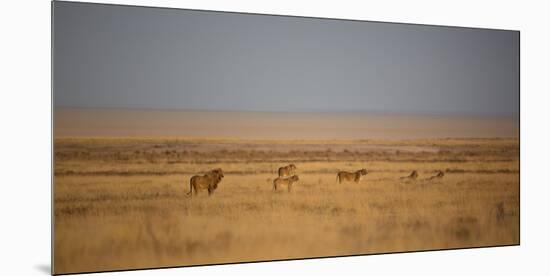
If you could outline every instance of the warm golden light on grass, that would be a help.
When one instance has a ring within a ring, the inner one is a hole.
[[[60,138],[55,140],[55,267],[56,273],[265,260],[467,247],[517,244],[519,240],[519,145],[517,139],[440,139],[395,141],[379,140],[323,140],[307,141],[215,140],[160,138]],[[218,167],[223,169],[225,177],[211,198],[204,190],[198,197],[187,197],[190,176]],[[290,163],[296,164],[300,180],[293,185],[292,192],[272,190],[272,180],[277,177],[277,169]],[[369,172],[358,185],[352,182],[336,184],[337,170],[354,171],[365,167]],[[420,174],[417,180],[399,180],[413,170]],[[446,172],[443,178],[427,181],[439,170]]]

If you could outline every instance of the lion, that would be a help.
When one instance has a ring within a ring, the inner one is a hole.
[[[427,179],[427,180],[431,180],[443,178],[444,176],[444,172],[440,170],[439,170],[437,174],[428,178]]]
[[[410,175],[403,177],[399,178],[402,179],[410,179],[414,180],[418,178],[418,174],[416,170],[413,170]]]
[[[281,186],[285,186],[286,184],[288,192],[291,192],[292,187],[293,183],[298,181],[299,179],[298,175],[293,175],[293,176],[286,178],[279,177],[274,180],[273,181],[273,191],[277,191]]]
[[[223,171],[219,168],[212,170],[203,175],[196,175],[190,178],[190,189],[186,196],[192,196],[194,190],[196,196],[200,190],[207,190],[209,196],[217,189],[218,185],[224,177]]]
[[[279,177],[289,176],[294,175],[294,173],[297,168],[294,164],[289,164],[288,166],[282,167],[278,169],[278,173]]]
[[[368,173],[366,169],[362,169],[357,171],[352,173],[352,172],[341,171],[337,173],[337,177],[336,179],[337,183],[341,183],[344,181],[352,181],[356,183],[359,183],[362,177]]]

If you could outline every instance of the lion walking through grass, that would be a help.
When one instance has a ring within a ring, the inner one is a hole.
[[[366,169],[362,169],[355,172],[351,172],[341,171],[337,173],[337,175],[336,182],[339,184],[345,181],[352,181],[358,184],[363,176],[368,174],[367,170]]]

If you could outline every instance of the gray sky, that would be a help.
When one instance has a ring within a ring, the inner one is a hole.
[[[484,113],[517,115],[519,106],[519,32],[488,30],[288,17],[101,5],[80,3],[54,2],[54,90],[55,106],[74,107],[108,107],[174,109],[281,111],[358,111]]]

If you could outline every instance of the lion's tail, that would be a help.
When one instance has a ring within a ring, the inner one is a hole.
[[[339,184],[341,182],[340,179],[340,175],[338,172],[336,179],[336,183]]]

